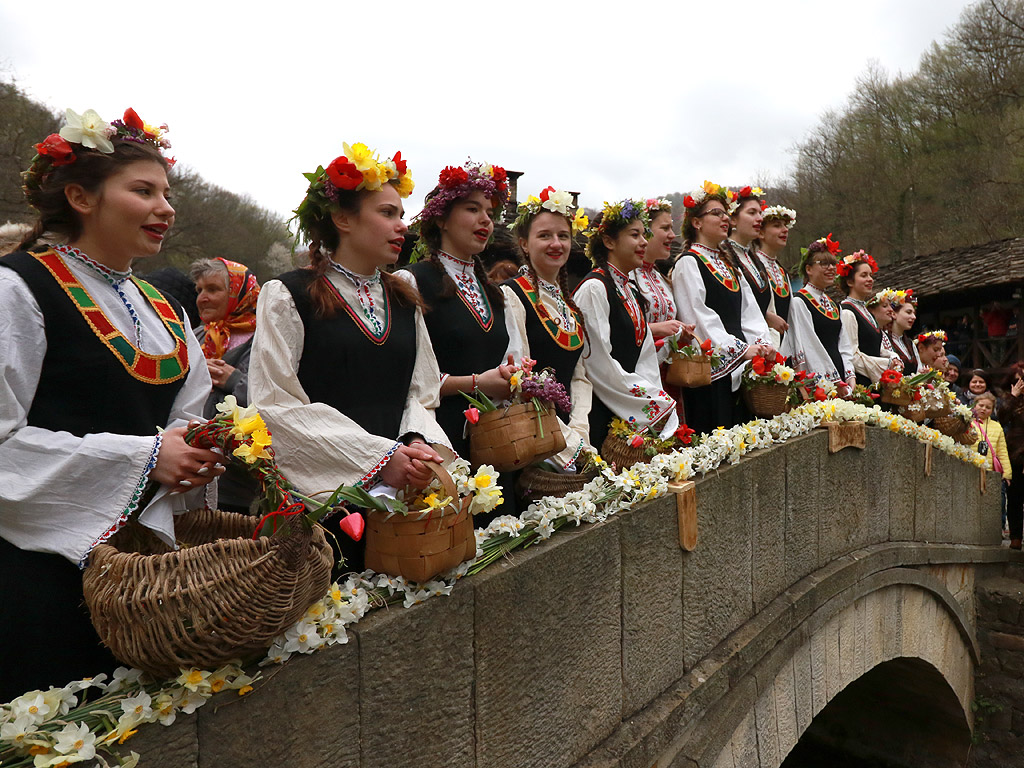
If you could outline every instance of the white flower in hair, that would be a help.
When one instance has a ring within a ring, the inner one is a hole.
[[[114,152],[114,147],[109,138],[114,131],[111,125],[103,120],[96,111],[89,109],[80,115],[71,109],[66,109],[66,124],[59,132],[60,136],[69,142],[96,149],[103,153],[108,154]]]
[[[568,215],[573,203],[572,195],[565,191],[559,190],[550,193],[547,200],[542,203],[542,208],[564,215]]]

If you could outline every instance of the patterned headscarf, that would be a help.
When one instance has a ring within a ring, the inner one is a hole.
[[[205,337],[203,344],[203,354],[208,359],[220,359],[228,348],[232,333],[254,333],[256,324],[255,310],[260,287],[255,276],[245,265],[218,257],[228,270],[228,290],[229,298],[225,317],[221,320],[204,323]]]

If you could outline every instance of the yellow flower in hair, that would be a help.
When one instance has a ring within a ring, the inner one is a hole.
[[[589,225],[589,219],[582,207],[577,209],[573,222],[573,228],[576,233],[586,230]]]
[[[411,194],[415,185],[409,173],[407,173],[400,177],[397,189],[400,197],[405,198]]]
[[[359,171],[365,172],[376,166],[376,161],[371,150],[364,143],[357,143],[351,146],[343,142],[343,148],[345,156]]]
[[[541,202],[540,198],[534,195],[529,195],[526,201],[526,205],[532,207],[536,206],[540,206]]]
[[[386,166],[374,163],[368,168],[363,171],[363,175],[365,188],[371,190],[377,190],[381,189],[382,185],[388,181],[388,174]]]

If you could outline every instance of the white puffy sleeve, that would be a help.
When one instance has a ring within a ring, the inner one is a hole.
[[[417,352],[406,402],[401,421],[399,434],[403,436],[413,434],[421,436],[429,443],[443,445],[450,448],[450,441],[438,424],[435,417],[435,411],[440,401],[440,376],[436,359],[421,310],[417,308],[415,317]]]
[[[334,489],[341,484],[370,483],[402,443],[395,440],[368,433],[352,419],[327,404],[310,401],[298,379],[297,373],[304,346],[304,327],[289,290],[280,281],[272,280],[263,285],[257,304],[257,323],[250,363],[250,402],[257,407],[272,433],[276,459],[283,473],[297,488],[308,494]],[[425,387],[421,395],[429,402],[429,392]]]
[[[675,410],[675,401],[662,389],[657,357],[652,337],[649,330],[642,346],[635,372],[627,372],[611,354],[609,313],[610,309],[604,284],[596,279],[589,279],[580,284],[573,297],[584,316],[589,342],[589,355],[585,355],[586,375],[593,387],[593,392],[616,416],[625,420],[633,419],[638,427],[657,425],[661,436],[668,437],[678,428],[678,417]]]
[[[843,308],[840,312],[843,326],[843,335],[847,341],[847,345],[852,351],[852,368],[855,373],[860,374],[868,378],[873,382],[877,382],[884,371],[889,367],[890,357],[877,357],[868,355],[862,352],[859,347],[859,326],[853,310]],[[886,335],[882,334],[883,343]],[[844,362],[847,359],[844,353]]]

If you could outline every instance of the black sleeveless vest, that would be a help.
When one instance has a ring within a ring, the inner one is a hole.
[[[798,292],[797,295],[803,300],[811,315],[814,331],[836,369],[840,380],[846,380],[846,371],[842,356],[839,349],[839,340],[842,329],[841,317],[834,320],[828,318],[811,304],[810,300],[803,294]]]
[[[550,367],[555,373],[555,377],[569,393],[573,374],[583,351],[583,342],[574,350],[566,349],[555,341],[540,317],[537,306],[533,304],[514,277],[503,283],[516,293],[525,307],[527,339],[529,343],[531,357],[537,361],[537,370]],[[581,321],[580,316],[576,314],[576,321],[579,327]]]
[[[361,329],[355,318],[361,316],[360,308],[347,306],[328,318],[317,318],[309,293],[310,284],[316,279],[310,270],[300,269],[282,275],[278,278],[290,292],[304,327],[304,344],[297,374],[300,383],[312,402],[325,403],[352,419],[369,433],[397,441],[416,358],[415,308],[401,305],[383,290],[389,310],[389,326],[385,340],[379,345]]]
[[[505,362],[503,357],[508,347],[509,339],[504,316],[504,304],[495,302],[484,291],[484,298],[491,310],[491,320],[487,329],[481,325],[456,290],[452,296],[442,297],[445,273],[443,267],[427,260],[405,267],[415,276],[418,289],[427,307],[424,317],[440,371],[449,375],[464,376],[489,370]],[[452,443],[452,447],[462,456],[468,456],[468,440],[463,437],[465,426],[464,410],[470,405],[460,394],[442,398],[436,413],[437,421]]]
[[[788,321],[789,309],[793,293],[792,286],[788,276],[779,264],[776,261],[776,265],[782,273],[785,282],[784,284],[788,291],[785,296],[781,296],[774,286],[769,289],[774,293],[775,309],[776,313],[783,319]],[[765,270],[768,275],[769,282],[771,286],[771,277],[766,266]],[[761,260],[759,254],[757,259]]]
[[[126,435],[155,436],[158,428],[166,426],[175,399],[187,376],[187,359],[184,366],[186,373],[173,381],[162,383],[144,382],[132,375],[98,337],[77,307],[47,268],[28,252],[16,252],[0,258],[0,265],[16,272],[30,289],[43,315],[47,346],[39,381],[27,419],[28,425],[54,431],[65,431],[79,437],[92,433],[107,432]],[[173,299],[165,296],[180,322],[184,318],[181,306]],[[129,343],[124,349],[137,352]]]
[[[771,300],[772,288],[766,272],[762,269],[753,274],[737,252],[737,247],[727,240],[726,245],[731,249],[739,266],[739,272],[743,275],[751,290],[762,315],[766,315]],[[759,258],[756,253],[751,254],[749,250],[744,253],[756,265],[755,269],[761,266]],[[758,285],[758,277],[762,281],[762,285]]]
[[[742,327],[742,295],[741,290],[731,291],[722,284],[711,272],[694,250],[687,250],[681,258],[691,258],[696,261],[702,279],[705,287],[705,304],[718,315],[722,322],[726,331],[740,340],[751,341],[746,339]]]
[[[905,355],[900,347],[893,338],[891,331],[887,331],[894,351],[901,360],[903,364],[903,376],[911,375],[917,372],[918,368],[918,362],[916,356],[912,354],[913,350],[913,342],[907,340],[906,336],[901,337],[904,342],[908,343],[911,350],[911,356]]]
[[[648,332],[645,319],[641,313],[640,319],[641,329],[636,326],[627,309],[625,303],[617,292],[614,281],[606,269],[596,268],[584,277],[580,284],[588,280],[599,280],[604,286],[609,303],[610,349],[611,357],[617,361],[626,372],[634,372],[636,368],[644,341]],[[599,451],[609,428],[609,422],[616,414],[601,401],[596,391],[589,417],[589,427],[591,442]],[[640,301],[638,293],[630,286],[639,307]]]
[[[863,315],[864,309],[846,298],[841,304],[841,309],[847,309],[853,313],[858,325],[858,348],[863,354],[874,357],[881,357],[881,351],[882,333],[871,320],[869,320]],[[856,373],[857,383],[867,386],[872,383],[870,379],[862,374]]]

